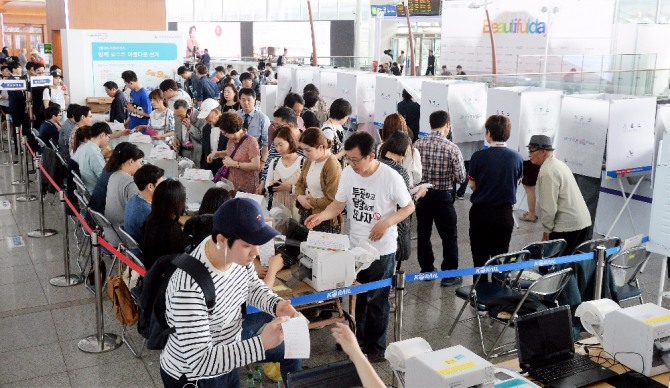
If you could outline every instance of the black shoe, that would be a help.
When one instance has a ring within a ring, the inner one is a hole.
[[[452,277],[448,278],[443,278],[440,283],[441,287],[446,287],[463,284],[462,283],[462,277]]]
[[[384,352],[378,352],[373,351],[365,353],[370,363],[379,363],[386,362],[386,360],[384,356]]]

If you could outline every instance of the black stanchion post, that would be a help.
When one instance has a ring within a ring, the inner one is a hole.
[[[24,148],[21,142],[21,131],[20,127],[15,127],[15,133],[14,135],[16,143],[17,151],[17,162],[19,166],[19,170],[20,176],[19,180],[12,181],[12,185],[19,185],[23,184],[24,180],[24,171],[22,163],[22,152],[24,152]]]
[[[101,353],[117,349],[122,343],[120,337],[114,334],[104,332],[103,300],[102,289],[102,278],[103,274],[100,270],[101,253],[98,238],[99,230],[94,230],[91,234],[91,241],[95,281],[94,281],[96,305],[96,334],[87,337],[81,340],[78,344],[79,349],[84,352],[91,353]]]
[[[5,148],[4,139],[4,135],[2,129],[2,124],[6,122],[7,121],[2,119],[4,118],[2,114],[0,114],[0,152],[7,152],[7,149]]]
[[[53,229],[45,229],[44,204],[44,194],[42,188],[42,173],[39,167],[41,164],[38,158],[34,158],[34,163],[36,167],[36,180],[38,189],[39,205],[39,214],[40,228],[36,230],[29,232],[27,236],[34,238],[41,238],[50,237],[58,233]]]
[[[395,338],[396,342],[401,340],[402,325],[404,302],[405,278],[405,274],[403,270],[399,270],[395,275],[394,279],[395,287],[396,308],[395,309],[395,326],[394,328]]]
[[[606,248],[603,246],[597,246],[594,254],[596,255],[596,266],[594,294],[594,300],[601,299],[602,295],[602,287],[605,264]]]
[[[23,177],[25,186],[25,192],[24,196],[17,197],[15,201],[22,202],[28,202],[38,200],[37,196],[30,194],[30,182],[28,168],[28,160],[27,137],[23,136],[21,144],[23,145],[23,152],[24,158],[21,158],[24,163],[22,171],[24,171]]]
[[[65,198],[65,190],[61,190],[59,193],[59,197],[63,211],[63,222],[64,226],[62,234],[63,238],[64,273],[64,275],[58,276],[50,279],[50,284],[57,287],[67,287],[81,284],[83,282],[83,278],[77,275],[70,274],[70,257],[69,252],[68,227],[68,207]]]

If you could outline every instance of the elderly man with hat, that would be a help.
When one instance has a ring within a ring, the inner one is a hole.
[[[544,229],[543,240],[557,239],[561,238],[566,240],[567,244],[565,252],[572,253],[577,246],[590,238],[591,218],[582,194],[570,169],[565,163],[555,158],[553,153],[554,149],[550,137],[543,135],[533,135],[527,147],[531,163],[540,166],[537,183],[539,190],[539,198],[538,205],[540,212],[540,220]]]
[[[220,128],[216,124],[221,116],[222,110],[218,100],[208,98],[202,102],[197,118],[206,121],[206,125],[203,127],[201,140],[202,144],[202,150],[200,162],[200,168],[205,169],[210,169],[215,175],[218,170],[223,165],[221,161],[226,155],[227,139],[222,133]]]

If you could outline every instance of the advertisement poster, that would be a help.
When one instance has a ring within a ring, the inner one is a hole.
[[[465,143],[470,142],[483,141],[485,137],[485,130],[484,125],[486,120],[487,86],[483,83],[459,83],[449,86],[449,92],[447,96],[454,143]]]
[[[194,52],[193,48],[197,47],[196,53],[201,54],[206,48],[212,57],[231,59],[237,59],[241,58],[240,22],[179,22],[176,30],[182,33],[182,41],[179,48],[179,55],[182,57],[192,57]]]
[[[64,77],[73,97],[72,103],[85,104],[85,98],[91,96],[107,96],[102,85],[108,81],[114,81],[122,88],[124,84],[121,75],[124,70],[133,70],[137,75],[139,83],[149,91],[155,89],[163,80],[176,77],[177,68],[183,64],[180,49],[182,37],[180,32],[172,31],[153,32],[149,31],[108,31],[86,30],[62,30]]]
[[[520,91],[524,88],[511,88],[502,87],[498,88],[492,88],[488,90],[487,101],[487,118],[492,115],[501,115],[509,118],[512,126],[510,137],[507,142],[507,147],[513,150],[520,151],[521,147],[519,140],[520,136],[519,132],[520,98]]]
[[[548,136],[553,140],[559,125],[561,105],[563,93],[562,91],[556,91],[544,90],[542,91],[527,91],[521,93],[520,104],[519,138],[520,152],[525,159],[528,155],[526,146],[533,135],[544,135]]]
[[[590,98],[570,96],[566,96],[563,100],[560,118],[560,128],[555,138],[554,144],[555,150],[555,157],[566,163],[573,173],[600,179],[602,173],[602,164],[608,129],[608,119],[610,111],[610,106],[608,101],[598,98]]]
[[[646,97],[644,98],[629,98],[610,101],[609,129],[607,136],[607,154],[606,169],[609,177],[618,176],[624,176],[631,173],[650,171],[653,160],[656,101],[656,97]]]
[[[312,53],[310,22],[294,22],[283,21],[279,22],[254,22],[253,31],[253,46],[254,54],[266,57],[271,53],[276,57],[283,54],[283,49],[287,50],[287,59],[289,63],[296,63],[307,64]],[[319,57],[326,57],[330,56],[330,33],[331,23],[328,21],[314,21],[314,33],[316,40],[316,50]],[[330,59],[326,58],[324,64],[329,64]]]

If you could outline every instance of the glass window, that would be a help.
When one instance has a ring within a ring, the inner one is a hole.
[[[40,35],[30,35],[30,41],[31,49],[34,48],[38,48],[39,44],[43,43],[42,42],[42,36]]]
[[[619,0],[618,14],[616,20],[621,23],[628,23],[651,24],[655,23],[655,19],[657,3],[657,0]]]
[[[245,6],[245,2],[233,0],[226,0],[223,5],[223,21],[243,21],[240,17],[240,10]]]
[[[302,0],[285,0],[281,1],[273,1],[269,2],[270,10],[269,14],[272,20],[269,21],[291,21],[308,20],[308,15],[306,3]]]
[[[15,40],[15,44],[14,48],[18,50],[25,49],[23,48],[27,49],[27,39],[26,35],[22,35],[16,34],[15,36],[14,34]]]
[[[4,37],[4,46],[6,46],[11,49],[14,45],[13,44],[13,35],[9,34],[5,34]]]
[[[356,5],[357,1],[355,0],[338,0],[339,5],[338,10],[338,15],[337,20],[355,20]],[[370,9],[369,4],[367,6],[363,3],[362,7],[365,11]],[[319,0],[322,2],[327,2],[327,0]],[[369,17],[370,12],[366,12]],[[365,17],[365,15],[362,16]]]
[[[195,15],[195,20],[200,21],[221,21],[223,14],[223,1],[219,0],[199,0],[193,2]],[[227,5],[230,2],[226,2]]]
[[[670,24],[670,0],[663,0],[662,2],[660,15],[659,19],[659,23],[664,24]]]
[[[193,1],[175,0],[166,0],[167,21],[170,22],[189,21],[193,21],[194,19],[193,11],[194,5]]]
[[[318,14],[316,10],[317,1],[312,1],[313,14],[315,19],[322,20],[338,20],[338,6],[339,0],[334,1],[330,0],[318,0]]]

